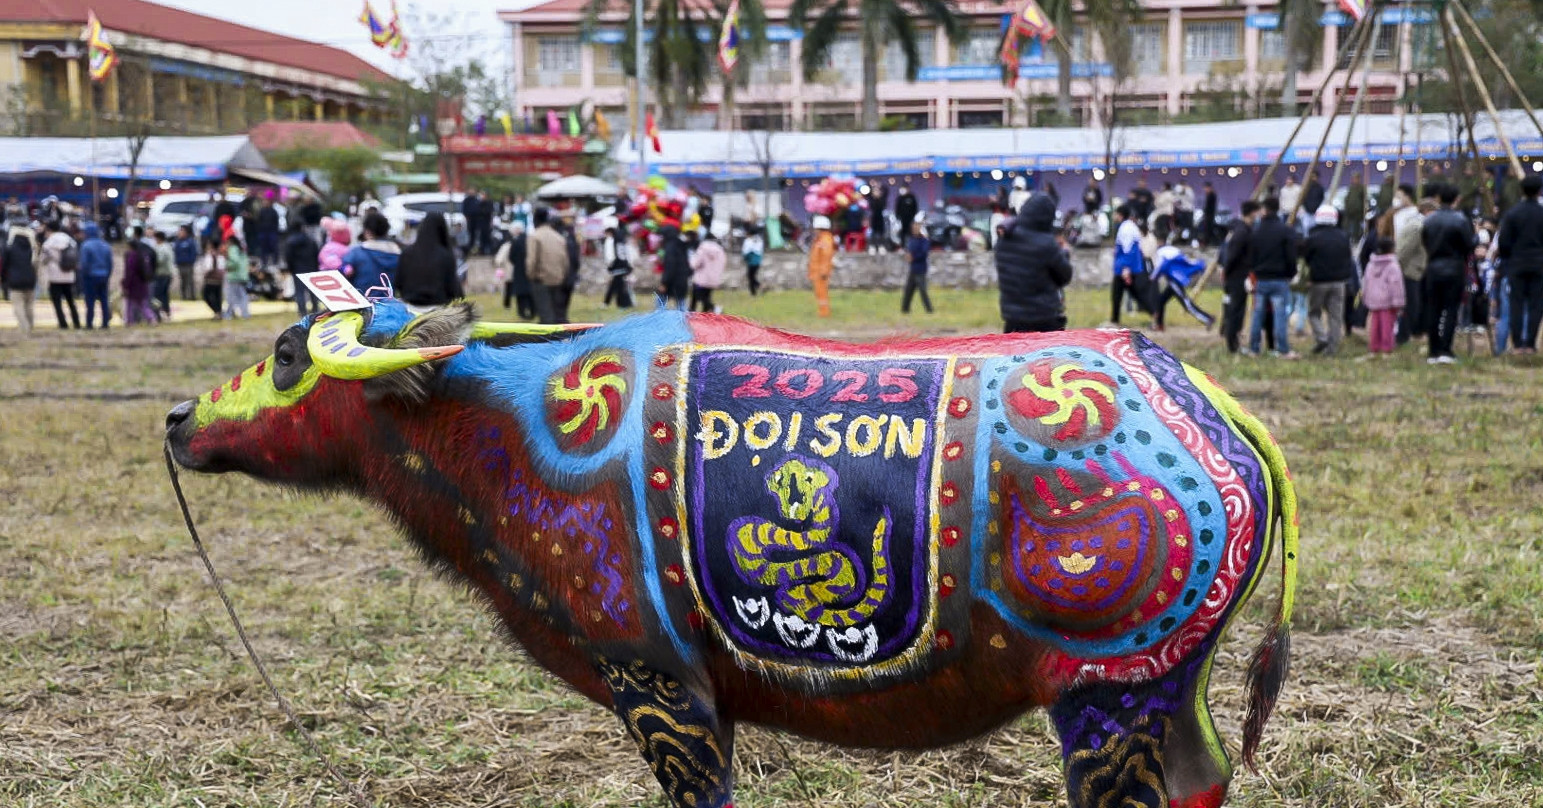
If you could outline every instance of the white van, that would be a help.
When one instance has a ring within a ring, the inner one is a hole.
[[[215,204],[210,191],[194,192],[176,192],[160,194],[151,201],[144,225],[148,231],[159,231],[173,236],[182,225],[196,226],[197,222],[211,214]],[[244,199],[245,193],[234,191],[224,195],[230,202],[238,204]]]

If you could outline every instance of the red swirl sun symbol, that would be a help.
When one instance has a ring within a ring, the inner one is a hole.
[[[588,443],[598,435],[614,428],[623,407],[627,388],[626,369],[618,353],[600,352],[575,361],[564,373],[551,379],[548,396],[555,428],[566,445],[578,446]]]

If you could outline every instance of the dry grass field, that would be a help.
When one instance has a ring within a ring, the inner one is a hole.
[[[1263,777],[1239,774],[1229,805],[1250,806],[1543,806],[1543,364],[1479,359],[1433,369],[1412,351],[1391,362],[1237,360],[1197,328],[1178,328],[1158,339],[1216,377],[1268,423],[1288,454],[1304,504],[1302,566],[1293,676],[1263,744]],[[247,661],[186,537],[162,466],[160,432],[165,411],[263,356],[288,319],[272,317],[235,325],[211,323],[97,333],[40,332],[29,342],[0,331],[0,806],[288,806],[345,804],[319,764],[300,748]],[[207,544],[277,682],[342,769],[383,806],[663,806],[662,797],[616,720],[563,687],[502,643],[489,617],[467,593],[431,575],[379,513],[356,499],[299,497],[240,477],[186,475],[183,481]],[[1043,716],[1032,713],[989,738],[941,752],[916,755],[840,750],[751,728],[740,733],[737,802],[746,808],[1060,806],[1059,750]],[[939,314],[900,318],[896,293],[840,294],[835,319],[811,324],[805,294],[723,295],[726,309],[777,325],[864,340],[895,331],[957,333],[997,327],[994,294],[939,291]],[[1275,598],[1273,574],[1225,646],[1212,687],[1219,723],[1237,759],[1245,659]],[[1098,324],[1104,292],[1073,293],[1074,326]],[[610,316],[586,307],[576,317]]]

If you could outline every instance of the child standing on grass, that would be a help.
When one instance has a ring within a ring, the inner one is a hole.
[[[202,298],[212,311],[215,319],[222,319],[223,305],[223,287],[225,275],[224,259],[214,242],[210,241],[206,245],[203,255],[197,260],[197,268],[202,276]]]
[[[224,247],[225,273],[224,289],[226,300],[224,319],[236,318],[250,319],[250,310],[247,285],[250,276],[248,259],[242,248],[240,241],[234,235],[226,236]]]
[[[1378,240],[1375,254],[1368,263],[1362,278],[1363,300],[1369,312],[1367,331],[1370,355],[1391,355],[1395,346],[1394,327],[1406,302],[1402,270],[1395,253],[1395,241],[1385,237]]]
[[[925,235],[922,223],[913,221],[911,233],[907,234],[906,251],[909,257],[909,270],[903,293],[901,311],[905,314],[909,313],[914,294],[919,293],[923,307],[930,314],[933,310],[926,284],[926,279],[929,268],[930,241]]]

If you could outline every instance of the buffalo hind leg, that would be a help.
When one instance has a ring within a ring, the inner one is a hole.
[[[614,709],[655,774],[673,808],[732,808],[732,757],[733,725],[720,720],[713,706],[674,677],[637,662],[601,661],[597,667],[611,692]]]
[[[1162,677],[1140,684],[1096,683],[1069,690],[1049,710],[1063,745],[1064,766],[1070,804],[1074,808],[1219,808],[1231,774],[1203,698],[1212,648],[1209,642]]]

